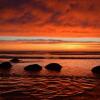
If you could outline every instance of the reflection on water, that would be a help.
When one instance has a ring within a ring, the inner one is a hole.
[[[96,66],[100,64],[100,59],[21,59],[21,62],[19,63],[13,64],[13,68],[12,66],[11,70],[0,70],[0,73],[8,73],[13,74],[11,73],[22,75],[58,75],[73,76],[71,75],[78,76],[92,76],[91,69]],[[38,64],[42,66],[43,67],[42,71],[38,72],[30,72],[24,71],[24,66],[25,68],[28,64],[29,65],[31,64]],[[45,66],[50,63],[60,63],[58,64],[62,65],[62,69],[61,72],[49,71],[45,69]],[[9,61],[11,59],[1,59],[1,62],[5,61]]]
[[[91,78],[79,77],[8,77],[2,77],[4,78],[0,78],[0,100],[19,100],[23,99],[28,100],[89,100],[87,99],[94,100],[99,100],[100,94],[99,95],[100,90],[99,86],[100,84],[100,80],[98,79]]]
[[[36,40],[38,41],[1,41],[0,44],[0,51],[6,51],[4,50],[9,51],[68,51],[66,52],[71,51],[80,51],[78,52],[83,51],[95,51],[99,52],[100,50],[100,43],[98,42],[87,42],[89,41],[85,42],[71,42],[57,41],[59,42],[55,41],[50,40],[52,41],[40,41]],[[3,46],[4,45],[6,46]]]
[[[21,99],[30,100],[90,100],[99,100],[100,98],[100,80],[92,75],[91,69],[96,66],[100,64],[100,43],[62,43],[58,42],[54,44],[55,43],[45,43],[37,42],[39,43],[33,42],[22,42],[18,41],[14,42],[10,42],[6,41],[8,42],[0,42],[0,62],[9,61],[12,59],[10,58],[16,57],[20,58],[21,61],[18,63],[12,63],[12,66],[13,65],[11,69],[0,69],[0,100],[23,100]],[[62,66],[62,70],[59,72],[45,70],[45,66],[50,63],[58,63]],[[40,72],[36,72],[34,71],[30,72],[24,71],[24,67],[31,64],[38,64],[42,66],[43,68]],[[50,51],[48,53],[48,50],[52,50]],[[44,50],[45,51],[40,51],[42,50]],[[18,50],[20,51],[15,51]],[[25,50],[27,51],[22,51]],[[74,52],[77,51],[79,52]]]
[[[58,59],[60,58],[53,59],[44,58],[46,59],[31,59],[27,58],[23,59],[19,59],[22,60],[18,63],[12,63],[12,65],[13,65],[11,69],[0,69],[0,100],[23,100],[21,99],[30,100],[90,100],[99,100],[100,96],[100,79],[97,79],[99,78],[93,76],[91,70],[94,66],[100,65],[100,59],[95,59],[95,58],[91,56],[93,58],[91,59]],[[42,66],[43,68],[40,72],[36,72],[34,71],[30,72],[24,71],[24,67],[31,64],[35,64],[36,63]],[[50,63],[60,63],[58,64],[62,65],[62,70],[59,72],[45,70],[45,66]],[[10,61],[11,58],[0,58],[0,62],[9,61]]]
[[[11,73],[11,69],[1,68],[0,67],[0,72],[1,76],[8,75]]]

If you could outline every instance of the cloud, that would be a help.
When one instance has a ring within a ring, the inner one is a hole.
[[[0,0],[0,6],[2,14],[1,12],[0,15],[0,23],[12,23],[10,24],[20,23],[20,24],[33,22],[33,25],[35,20],[38,22],[38,20],[39,20],[46,24],[47,22],[50,23],[57,25],[61,25],[76,26],[80,25],[83,26],[95,26],[93,27],[99,26],[99,23],[97,23],[99,20],[100,15],[99,12],[100,11],[98,5],[99,2],[94,0],[91,1],[91,2],[88,0],[81,1],[79,0],[73,2],[73,0],[45,0],[47,1],[39,0]],[[43,13],[42,15],[36,14],[40,12]],[[46,18],[46,15],[50,15],[49,18]],[[97,13],[96,14],[96,15],[93,14]],[[9,16],[8,14],[9,12]],[[96,26],[95,24],[96,22]]]
[[[10,25],[12,26],[19,27],[19,28],[24,26],[27,27],[37,26],[38,27],[44,27],[48,26],[57,27],[61,26],[62,27],[70,27],[74,28],[75,27],[79,27],[84,29],[85,28],[90,28],[99,29],[100,27],[100,5],[100,1],[98,0],[62,0],[0,0],[0,26]],[[31,31],[33,29],[32,27]]]

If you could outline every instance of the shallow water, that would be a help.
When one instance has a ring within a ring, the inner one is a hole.
[[[12,74],[13,72],[13,74],[26,75],[24,76],[31,75],[51,75],[51,76],[53,75],[62,76],[60,75],[64,76],[62,75],[67,76],[93,76],[92,72],[91,71],[92,68],[100,64],[100,59],[21,59],[20,63],[13,63],[12,62],[13,66],[10,70],[1,70],[0,73]],[[28,65],[30,65],[31,64],[40,64],[42,66],[42,70],[39,72],[30,72],[32,73],[24,71],[24,67]],[[49,71],[45,69],[45,66],[50,63],[60,63],[58,64],[62,65],[62,70],[59,72]],[[11,59],[1,59],[1,62],[5,61],[9,61]]]
[[[100,95],[99,92],[100,88],[97,87],[100,85],[100,80],[98,79],[91,78],[79,77],[0,77],[0,100],[19,100],[23,99],[28,100],[28,99],[31,100],[88,100],[90,97],[90,100],[99,100]]]
[[[21,99],[30,100],[89,100],[87,99],[94,100],[100,100],[100,80],[92,74],[91,69],[96,66],[99,65],[100,65],[100,59],[93,59],[95,58],[89,59],[57,59],[59,58],[53,59],[49,59],[45,58],[47,59],[20,59],[22,60],[18,63],[13,63],[12,62],[13,66],[11,69],[7,70],[0,70],[0,100],[23,100]],[[28,72],[24,71],[24,67],[31,64],[35,64],[35,63],[39,64],[44,68],[39,72]],[[45,66],[50,63],[58,63],[62,65],[62,70],[59,72],[49,71],[45,69]],[[5,61],[9,61],[11,59],[5,58],[1,58],[0,61],[1,62]]]

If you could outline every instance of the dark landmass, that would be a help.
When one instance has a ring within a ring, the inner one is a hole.
[[[48,51],[44,50],[46,51],[0,51],[0,54],[46,54],[46,53],[54,55],[100,55],[100,52],[98,51]]]
[[[46,57],[44,56],[45,57],[41,56],[37,57],[38,56],[29,57],[31,56],[28,57],[22,56],[18,56],[17,57],[21,59],[100,59],[100,57]],[[16,57],[16,56],[4,56],[0,56],[0,58],[4,59],[8,58],[6,59],[10,59]]]

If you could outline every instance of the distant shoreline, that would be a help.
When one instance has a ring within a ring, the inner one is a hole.
[[[44,57],[40,56],[36,57],[37,56],[32,57],[28,57],[16,56],[0,56],[0,58],[4,59],[8,58],[6,59],[17,58],[15,57],[22,59],[100,59],[100,57]]]

